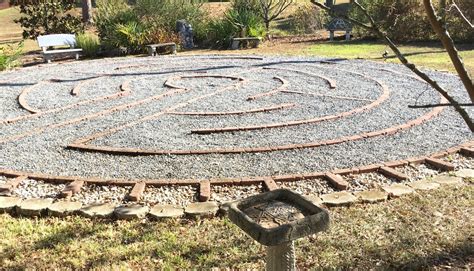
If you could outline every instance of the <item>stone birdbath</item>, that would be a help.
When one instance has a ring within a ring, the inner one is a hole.
[[[317,206],[304,197],[288,189],[277,189],[272,191],[249,197],[232,203],[229,208],[229,219],[255,240],[263,245],[267,246],[266,267],[267,270],[295,270],[295,259],[294,240],[325,230],[329,224],[329,215],[327,211]]]

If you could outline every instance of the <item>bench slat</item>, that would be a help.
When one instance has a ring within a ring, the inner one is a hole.
[[[74,47],[76,46],[76,42],[75,35],[71,34],[52,34],[50,35],[38,36],[37,40],[38,42],[39,47],[62,46],[67,46]]]

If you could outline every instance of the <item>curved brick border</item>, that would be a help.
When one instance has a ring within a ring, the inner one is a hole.
[[[444,108],[440,107],[436,107],[428,113],[406,123],[380,130],[328,140],[298,144],[294,144],[266,147],[219,149],[189,150],[163,150],[134,148],[114,147],[85,145],[86,142],[105,136],[126,128],[130,127],[147,120],[156,118],[163,115],[163,112],[150,116],[148,116],[135,122],[99,133],[93,135],[84,139],[75,140],[68,148],[83,151],[108,153],[109,154],[132,155],[184,155],[223,154],[248,153],[282,151],[305,148],[314,148],[326,145],[340,144],[349,141],[353,141],[385,135],[390,135],[410,128],[421,124],[439,114]],[[376,100],[368,105],[335,115],[313,119],[300,121],[295,121],[270,125],[243,127],[230,127],[218,129],[212,129],[192,130],[193,133],[200,133],[204,134],[220,132],[241,131],[260,129],[278,128],[296,125],[308,124],[312,124],[323,121],[340,118],[368,110],[380,104],[389,97],[390,93],[388,88],[382,82],[359,73],[347,71],[374,81],[382,87],[383,91],[382,95]],[[440,102],[445,102],[445,100],[441,95]],[[207,77],[207,75],[201,75],[197,77]],[[188,104],[192,102],[191,99]]]
[[[14,178],[22,176],[26,176],[32,179],[55,183],[59,183],[72,182],[78,180],[89,184],[108,185],[131,186],[138,182],[142,182],[148,185],[154,186],[173,185],[199,185],[201,180],[197,179],[137,179],[137,180],[122,178],[102,178],[74,176],[64,176],[45,174],[38,172],[28,172],[4,169],[0,169],[0,175],[7,177]],[[459,152],[463,148],[471,148],[474,144],[473,140],[448,149],[434,153],[428,156],[423,156],[413,157],[402,160],[389,161],[384,163],[362,166],[353,168],[335,169],[329,172],[335,174],[342,175],[373,172],[377,171],[384,165],[391,168],[405,165],[410,163],[415,164],[424,163],[428,157],[438,158]],[[322,178],[326,176],[327,172],[309,172],[311,173],[285,175],[265,176],[234,178],[210,179],[211,185],[243,185],[258,184],[267,178],[271,178],[277,182],[289,182],[315,178]]]
[[[86,80],[81,82],[77,84],[72,88],[70,93],[74,96],[78,96],[83,88],[87,85],[93,82],[104,78],[105,77],[109,76],[107,75],[103,76],[98,76],[93,78],[87,79]]]
[[[280,70],[293,72],[302,74],[314,77],[320,78],[326,81],[331,89],[337,88],[336,87],[337,85],[335,80],[332,79],[322,75],[314,73],[302,71],[294,69],[283,68],[273,67],[263,67],[263,69],[274,70]]]
[[[40,112],[40,110],[36,109],[31,107],[26,100],[26,96],[31,92],[37,87],[42,85],[46,83],[48,81],[41,81],[37,83],[22,90],[18,97],[18,102],[21,108],[22,108],[31,113],[35,114]]]
[[[184,107],[196,101],[210,97],[232,89],[238,88],[242,84],[246,82],[244,78],[240,77],[220,75],[194,75],[190,76],[175,77],[174,79],[181,78],[204,78],[208,77],[217,78],[225,78],[233,80],[238,82],[224,87],[218,90],[211,93],[192,98],[184,102],[175,105],[165,109],[157,113],[150,115],[144,117],[139,119],[120,126],[87,136],[76,140],[72,143],[68,145],[68,148],[75,149],[87,149],[90,147],[84,143],[86,143],[100,137],[102,137],[119,131],[136,125],[140,123],[158,118],[169,113],[169,112],[173,112],[180,108]],[[175,85],[167,80],[164,84],[172,89],[172,90],[167,93],[173,93],[186,92],[190,89],[183,88]],[[144,100],[150,99],[149,97]]]
[[[273,95],[279,93],[283,90],[288,86],[288,81],[280,77],[276,76],[272,78],[281,82],[281,86],[277,87],[277,88],[272,90],[268,92],[258,93],[258,94],[247,97],[247,101],[255,100],[256,99]]]
[[[158,100],[173,94],[186,91],[181,89],[172,90],[165,93],[157,95],[133,102],[132,103],[124,104],[95,113],[58,123],[45,126],[30,130],[29,132],[19,134],[12,136],[6,138],[0,139],[0,144],[8,142],[37,134],[49,129],[54,129],[62,127],[84,121],[93,119],[119,111],[137,106],[141,104],[150,102],[154,100]],[[117,94],[113,94],[113,96],[120,96],[127,95],[129,91],[127,83],[124,83],[121,87],[122,91]],[[81,103],[79,103],[66,107],[70,108],[76,106]],[[89,104],[91,100],[89,100],[84,102]],[[59,109],[47,112],[59,111]],[[64,110],[66,108],[60,108],[60,110]],[[104,99],[101,96],[100,99]],[[34,115],[41,114],[39,113]]]
[[[345,70],[341,70],[343,71],[361,76],[369,80],[376,82],[382,89],[382,95],[380,96],[374,101],[364,106],[360,107],[344,112],[338,114],[315,118],[299,120],[287,122],[266,124],[267,125],[259,125],[247,126],[235,127],[215,128],[203,129],[191,130],[191,133],[202,134],[220,133],[229,132],[247,131],[256,130],[276,128],[281,128],[291,126],[311,124],[319,123],[320,122],[338,119],[369,110],[379,105],[388,98],[390,94],[390,89],[381,82],[376,79],[367,76],[359,73]],[[271,69],[284,70],[288,70],[281,68],[273,68]],[[267,95],[273,92],[267,92],[266,95]],[[279,90],[275,92],[282,92]]]
[[[19,121],[28,119],[41,116],[43,115],[55,113],[76,107],[88,104],[116,98],[122,97],[130,94],[131,91],[130,88],[123,87],[122,88],[123,84],[120,89],[121,91],[110,95],[102,96],[88,100],[86,100],[61,107],[49,110],[43,111],[38,112],[34,114],[25,115],[13,118],[0,121],[0,125],[13,123]],[[19,102],[21,97],[18,97]],[[0,142],[4,142],[1,139]]]
[[[231,115],[238,115],[255,113],[272,111],[285,109],[290,108],[295,106],[295,104],[291,103],[287,103],[289,104],[281,104],[273,106],[265,107],[258,108],[254,109],[239,111],[217,112],[177,112],[179,111],[174,112],[170,112],[167,114],[175,115],[196,116],[210,116]]]

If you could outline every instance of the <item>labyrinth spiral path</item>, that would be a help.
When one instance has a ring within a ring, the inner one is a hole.
[[[0,174],[4,183],[14,178],[28,178],[57,184],[76,182],[91,184],[124,185],[139,191],[145,186],[188,185],[223,185],[255,184],[267,180],[301,182],[323,176],[328,172],[343,174],[358,172],[364,167],[399,161],[399,165],[414,157],[430,156],[461,145],[470,146],[473,136],[464,123],[450,107],[411,109],[408,105],[446,102],[442,97],[400,65],[358,61],[289,57],[176,56],[155,58],[128,58],[86,61],[55,65],[46,65],[0,74]],[[468,101],[460,81],[456,76],[439,72],[427,71],[461,101]]]

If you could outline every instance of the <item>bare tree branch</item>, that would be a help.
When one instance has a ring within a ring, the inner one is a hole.
[[[433,6],[431,0],[423,0],[426,12],[433,29],[436,33],[441,41],[449,56],[461,80],[469,95],[472,103],[474,100],[474,84],[469,74],[465,68],[462,60],[455,46],[453,41],[450,36],[448,31],[444,28],[442,24],[437,17]]]
[[[451,12],[452,7],[453,8],[455,8],[460,15],[463,20],[472,28],[474,29],[474,24],[469,21],[468,19],[463,13],[460,9],[458,5],[453,1],[451,2],[453,2],[449,9],[446,11]]]
[[[435,104],[417,105],[408,105],[409,108],[428,108],[439,107],[456,106],[456,105],[465,107],[469,106],[474,106],[474,104],[472,103],[460,103],[456,104],[448,103],[442,103],[440,104]]]
[[[449,95],[447,91],[442,88],[437,82],[433,80],[426,74],[417,68],[414,64],[409,62],[400,51],[398,48],[385,33],[382,32],[368,12],[368,11],[357,2],[357,0],[353,1],[357,8],[359,8],[369,20],[371,26],[357,20],[352,19],[346,14],[338,13],[333,10],[325,5],[320,3],[315,0],[311,0],[311,2],[322,9],[326,10],[330,15],[340,17],[346,19],[354,24],[364,28],[371,31],[376,34],[379,38],[383,39],[395,54],[402,64],[403,64],[422,79],[430,85],[446,99],[451,104],[460,115],[468,126],[470,130],[474,132],[474,124],[469,115],[459,104],[454,98]]]
[[[270,22],[274,20],[285,10],[293,3],[293,0],[259,0],[259,2],[261,10],[261,14],[265,24],[266,30],[267,28],[268,31]]]

